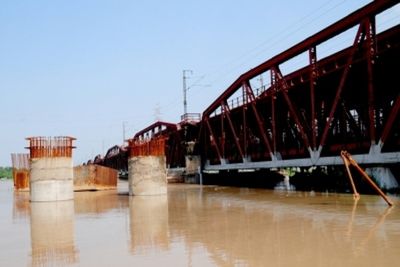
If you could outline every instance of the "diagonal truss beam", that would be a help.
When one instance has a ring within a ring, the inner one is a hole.
[[[364,30],[364,26],[365,25],[361,24],[358,29],[355,39],[343,72],[333,103],[322,134],[319,146],[319,150],[320,152],[325,144],[330,127],[339,102],[340,97],[349,73],[351,67],[351,63],[353,62],[354,55],[356,51],[364,36],[363,37]]]
[[[222,100],[227,99],[241,87],[243,83],[261,74],[275,66],[279,65],[296,56],[306,51],[311,47],[316,46],[359,24],[363,20],[367,18],[372,17],[397,4],[399,0],[375,0],[347,16],[301,42],[250,70],[242,75],[230,86],[226,89],[224,93],[217,98],[203,113],[203,117],[207,117],[218,108]]]
[[[265,145],[271,157],[271,159],[272,159],[276,158],[272,152],[270,142],[266,134],[259,114],[256,107],[255,102],[255,97],[253,92],[249,83],[249,81],[247,81],[243,83],[243,88],[245,89],[246,95],[250,98],[249,102],[252,108],[259,129],[263,142]]]
[[[226,101],[221,104],[222,108],[223,111],[226,116],[227,119],[232,133],[233,134],[235,143],[240,154],[242,159],[244,159],[244,154],[240,144],[239,139],[236,133],[233,123],[231,119],[230,112],[230,110],[226,102]]]
[[[216,140],[215,137],[214,132],[213,134],[212,128],[207,118],[205,121],[210,134],[211,143],[214,147],[216,151],[218,157],[221,163],[222,163],[222,160],[221,153]]]
[[[296,127],[300,134],[306,148],[310,147],[309,146],[309,140],[307,135],[304,130],[304,128],[298,116],[298,113],[287,92],[289,88],[289,84],[288,86],[286,79],[283,76],[279,68],[280,67],[275,67],[271,69],[273,70],[271,71],[275,72],[277,78],[281,83],[282,85],[280,89],[289,108],[289,110],[297,126],[298,127]]]

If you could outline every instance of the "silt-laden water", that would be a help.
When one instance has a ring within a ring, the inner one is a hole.
[[[0,181],[0,266],[353,266],[397,266],[400,260],[400,198],[392,197],[396,205],[390,209],[379,196],[362,196],[358,202],[354,202],[352,195],[308,192],[290,192],[255,189],[175,184],[168,186],[168,196],[128,197],[128,184],[120,180],[118,190],[99,192],[76,192],[74,201],[39,203],[29,203],[29,193],[14,192],[11,181]]]

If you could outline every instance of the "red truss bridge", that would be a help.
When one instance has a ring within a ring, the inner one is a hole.
[[[218,170],[256,168],[299,167],[343,164],[340,155],[340,150],[348,150],[360,164],[391,164],[400,162],[400,49],[400,26],[398,25],[379,33],[376,32],[377,16],[395,5],[400,1],[376,0],[292,47],[243,74],[230,86],[203,112],[199,142],[199,148],[205,170]],[[349,47],[323,58],[318,57],[320,47],[343,33],[353,32],[352,43]],[[308,59],[302,67],[291,73],[284,73],[282,66],[298,56]],[[267,78],[270,85],[257,88],[253,86],[260,75]]]

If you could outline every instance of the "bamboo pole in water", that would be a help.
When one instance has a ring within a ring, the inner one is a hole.
[[[343,160],[346,167],[346,169],[352,184],[354,195],[359,195],[356,190],[355,187],[351,174],[350,170],[348,165],[350,164],[356,168],[356,169],[369,184],[372,188],[374,188],[377,193],[386,201],[389,206],[393,206],[393,203],[385,194],[375,183],[368,175],[358,164],[351,156],[347,151],[341,151],[341,156]]]

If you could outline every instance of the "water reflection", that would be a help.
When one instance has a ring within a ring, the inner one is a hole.
[[[56,266],[77,263],[78,255],[74,242],[74,201],[60,201],[56,202],[30,202],[31,214],[30,218],[31,222],[31,234],[32,266]]]
[[[127,192],[127,186],[117,191],[76,193],[74,202],[30,203],[24,194],[13,194],[12,189],[2,188],[0,183],[0,220],[3,224],[3,237],[0,241],[0,266],[78,265],[85,266],[152,266],[156,265],[175,266],[384,266],[391,266],[399,260],[400,236],[400,199],[394,197],[395,204],[394,208],[387,208],[386,203],[378,196],[363,196],[355,202],[351,194],[340,194],[292,191],[274,191],[258,189],[187,185],[168,185],[168,196],[130,197],[117,192]]]
[[[126,196],[118,194],[116,190],[107,190],[105,191],[79,192],[74,193],[75,202],[75,211],[77,214],[92,215],[97,215],[108,212],[112,210],[118,210],[120,211],[127,208],[129,204],[125,201]]]
[[[27,218],[29,218],[30,205],[29,198],[29,192],[21,191],[14,191],[13,198],[13,219],[16,220],[27,220]]]
[[[396,259],[397,254],[384,248],[390,246],[395,247],[400,245],[397,227],[384,221],[391,215],[387,210],[382,213],[385,207],[378,198],[372,198],[364,197],[365,201],[353,206],[353,201],[351,195],[346,196],[315,193],[313,195],[300,192],[289,194],[272,194],[266,191],[262,192],[258,190],[243,190],[239,193],[237,189],[206,189],[203,197],[199,197],[198,191],[182,191],[177,188],[169,195],[169,203],[182,203],[179,209],[170,206],[169,213],[169,223],[172,235],[182,235],[188,248],[198,243],[204,246],[216,265],[221,266],[243,265],[250,266],[265,266],[266,262],[276,265],[293,266],[358,266],[375,264],[381,266],[383,261],[388,264]]]
[[[129,215],[130,223],[129,223],[131,247],[131,252],[135,254],[143,254],[151,250],[169,250],[169,244],[168,203],[168,195],[160,195],[156,196],[129,196]]]

